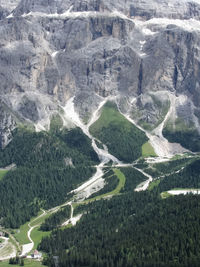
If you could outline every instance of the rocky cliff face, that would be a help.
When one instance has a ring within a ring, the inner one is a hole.
[[[50,118],[55,112],[60,112],[70,97],[74,97],[75,107],[82,119],[87,119],[105,97],[114,96],[121,110],[125,113],[129,113],[137,123],[149,130],[153,130],[164,117],[168,110],[171,102],[174,106],[171,118],[173,124],[179,117],[185,125],[193,124],[199,130],[200,114],[199,104],[200,96],[199,86],[200,82],[200,2],[187,0],[181,1],[172,0],[168,1],[162,0],[143,1],[99,0],[37,0],[5,1],[1,0],[0,5],[0,87],[2,115],[0,133],[2,147],[8,143],[10,133],[17,122],[10,112],[15,112],[19,118],[35,125],[40,123],[43,128],[48,127]],[[5,111],[5,106],[10,108]]]
[[[0,147],[3,148],[11,141],[12,137],[12,131],[15,129],[16,125],[16,119],[12,113],[5,105],[3,102],[0,102]]]

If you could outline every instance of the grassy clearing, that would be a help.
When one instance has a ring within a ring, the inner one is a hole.
[[[111,122],[115,122],[117,124],[121,124],[125,126],[125,128],[129,128],[130,129],[132,125],[122,114],[120,114],[116,107],[114,103],[109,102],[107,103],[106,103],[102,110],[102,112],[100,117],[90,128],[91,133],[95,133],[97,132],[104,127],[109,127]]]
[[[107,194],[109,194],[114,195],[119,194],[122,188],[124,187],[126,179],[125,175],[118,169],[113,169],[113,170],[115,174],[118,178],[119,179],[119,183],[117,187],[111,192]]]
[[[9,170],[0,170],[0,181],[1,181],[8,171]]]
[[[29,222],[31,226],[33,226],[41,223],[45,220],[46,216],[50,216],[50,214],[48,214],[37,219],[36,218],[42,214],[42,212],[41,210],[37,216],[32,218],[31,221],[30,221],[26,223],[20,227],[19,231],[19,233],[17,229],[16,234],[15,232],[14,236],[16,239],[20,244],[21,245],[30,243],[30,241],[27,236],[27,233],[29,229]]]
[[[35,250],[41,241],[43,237],[49,236],[51,232],[51,231],[46,232],[42,231],[39,230],[40,226],[39,226],[35,228],[34,228],[31,233],[31,237],[34,243],[33,251],[34,250]]]
[[[27,222],[27,223],[21,226],[19,230],[17,230],[17,231],[14,235],[14,236],[16,239],[20,244],[21,245],[30,243],[30,241],[27,236],[27,233],[29,229],[29,225],[28,227],[29,222]]]
[[[24,266],[31,267],[45,267],[41,262],[30,259],[24,259]],[[7,267],[16,266],[20,266],[18,265],[10,265],[8,261],[2,261],[4,262],[0,262],[0,267]]]
[[[22,245],[30,243],[30,241],[28,238],[27,234],[30,228],[29,225],[32,227],[34,226],[38,226],[34,228],[31,233],[31,237],[34,243],[34,249],[37,248],[38,245],[42,238],[43,237],[47,236],[51,233],[50,232],[46,232],[40,231],[39,230],[40,225],[53,213],[51,212],[47,212],[45,215],[38,218],[38,216],[42,215],[43,213],[43,211],[39,211],[41,212],[37,215],[37,217],[32,218],[31,221],[28,222],[20,227],[19,231],[18,233],[16,229],[16,234],[15,232],[14,236],[21,246]]]
[[[142,149],[142,156],[145,157],[156,157],[157,155],[154,150],[152,146],[149,142],[145,142],[147,143],[143,144]]]
[[[160,184],[160,180],[154,180],[156,181],[152,181],[149,185],[148,190],[151,191],[152,190]]]

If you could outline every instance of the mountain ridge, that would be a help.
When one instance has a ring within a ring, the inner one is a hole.
[[[3,112],[10,118],[9,122],[1,116],[1,147],[5,147],[12,138],[11,133],[18,123],[12,113],[16,114],[20,121],[33,125],[37,129],[49,129],[50,121],[54,114],[61,114],[64,107],[69,99],[73,96],[75,109],[83,121],[87,120],[105,98],[114,96],[119,108],[124,114],[129,114],[136,124],[151,132],[164,118],[165,110],[170,99],[167,95],[172,94],[174,98],[172,115],[167,123],[173,124],[173,131],[178,130],[177,118],[182,121],[182,127],[186,129],[192,126],[196,133],[200,132],[199,83],[200,66],[199,61],[199,16],[200,5],[199,1],[185,1],[181,4],[177,1],[153,1],[149,2],[115,1],[57,1],[24,0],[20,1],[0,2],[1,6],[10,12],[0,20],[0,31],[2,38],[0,42],[0,84],[1,101],[9,108]]]

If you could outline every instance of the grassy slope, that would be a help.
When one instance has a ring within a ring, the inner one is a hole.
[[[27,222],[27,223],[21,226],[18,233],[17,231],[15,235],[14,233],[14,236],[18,242],[22,245],[22,244],[26,244],[30,243],[30,241],[27,236],[27,233],[29,229],[29,225],[28,227],[29,222]]]
[[[0,179],[1,181],[4,176],[5,176],[8,171],[9,170],[0,170]]]
[[[145,142],[147,143],[143,144],[142,149],[142,156],[145,157],[155,157],[157,156],[153,148],[149,142]]]
[[[117,109],[116,105],[110,102],[109,102],[102,108],[102,112],[100,117],[90,128],[91,134],[97,138],[102,142],[107,145],[109,152],[115,156],[120,160],[127,162],[132,162],[138,158],[142,155],[142,151],[141,146],[148,140],[145,134],[126,119]]]
[[[29,228],[28,224],[30,224],[30,226],[40,225],[40,224],[44,222],[44,220],[50,216],[51,214],[52,213],[47,213],[47,214],[37,219],[36,219],[41,213],[42,215],[42,212],[38,212],[40,213],[35,217],[34,217],[28,222],[21,226],[19,230],[19,234],[17,231],[14,236],[21,245],[30,243],[30,241],[27,236],[27,233],[30,228]],[[34,242],[34,239],[33,240]]]

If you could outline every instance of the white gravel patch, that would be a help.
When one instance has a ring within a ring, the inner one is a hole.
[[[178,189],[176,190],[171,190],[167,191],[169,194],[174,195],[179,195],[184,194],[182,195],[193,194],[200,194],[200,189]]]

